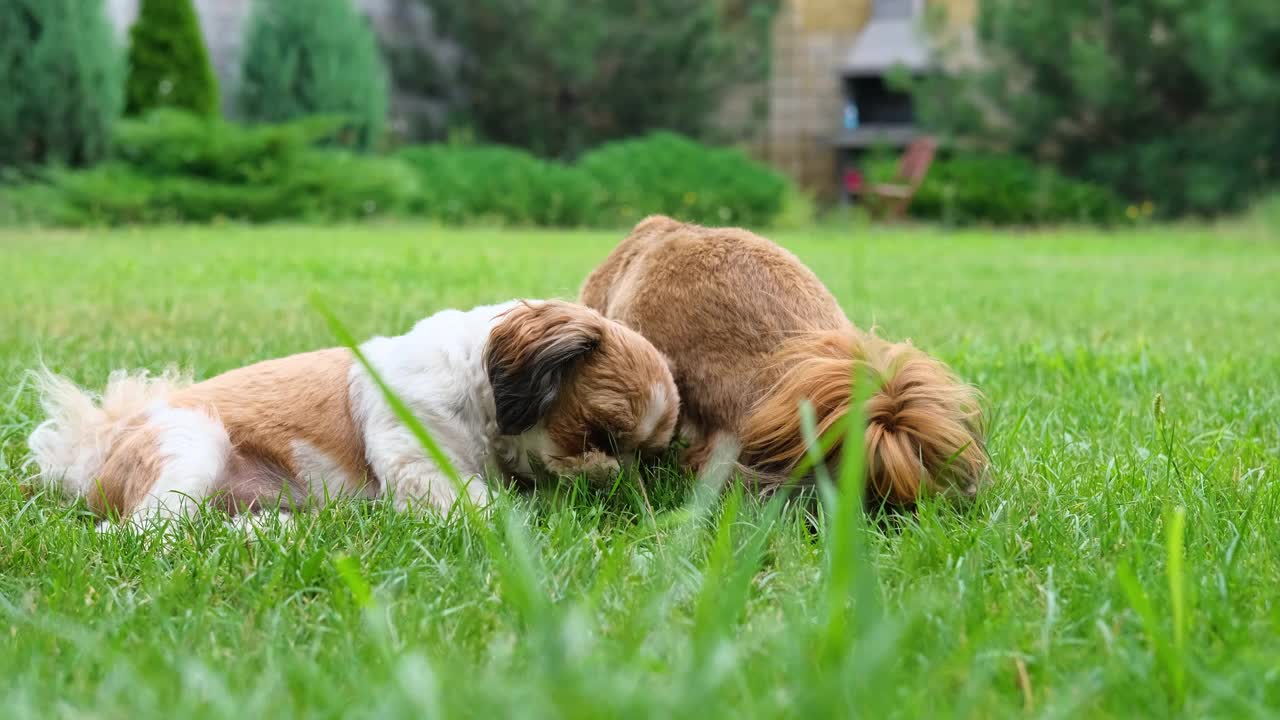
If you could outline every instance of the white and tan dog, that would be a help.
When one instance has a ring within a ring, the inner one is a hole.
[[[175,375],[113,374],[99,400],[67,380],[46,372],[40,376],[46,420],[32,432],[28,443],[42,482],[86,501],[98,515],[115,515],[137,522],[184,513],[208,499],[234,513],[274,507],[297,508],[339,496],[387,496],[400,508],[417,502],[448,510],[458,498],[457,489],[390,409],[376,385],[347,349],[338,347],[262,362],[193,384]],[[372,365],[430,432],[467,483],[464,491],[481,506],[488,501],[486,474],[495,471],[528,479],[540,465],[553,473],[597,475],[614,471],[632,454],[662,451],[670,442],[678,414],[678,393],[663,357],[640,335],[584,306],[558,301],[520,301],[463,311],[447,310],[422,320],[406,335],[370,339],[361,349]]]

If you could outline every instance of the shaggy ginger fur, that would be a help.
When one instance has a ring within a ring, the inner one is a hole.
[[[656,215],[641,222],[588,278],[581,291],[581,302],[640,332],[668,357],[681,396],[682,422],[692,439],[683,462],[700,470],[727,446],[739,448],[738,459],[748,476],[769,487],[786,482],[807,453],[798,408],[807,399],[814,407],[819,435],[840,421],[850,407],[853,379],[876,383],[864,407],[868,500],[912,506],[924,489],[972,498],[987,465],[977,392],[954,376],[946,366],[906,342],[891,343],[853,327],[820,280],[794,256],[766,239],[741,229],[698,227]],[[826,456],[832,467],[841,450],[839,443]]]

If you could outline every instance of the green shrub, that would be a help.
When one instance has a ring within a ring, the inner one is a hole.
[[[778,174],[733,150],[711,148],[667,132],[645,138],[609,143],[587,154],[574,166],[541,160],[523,151],[505,147],[456,145],[417,146],[403,150],[398,154],[416,168],[422,190],[410,206],[414,213],[451,223],[482,221],[566,227],[581,225],[616,227],[629,225],[648,214],[663,213],[691,221],[712,224],[734,223],[755,226],[768,224],[779,216],[793,187]]]
[[[696,222],[765,225],[778,218],[790,197],[797,216],[805,212],[803,199],[782,177],[733,150],[709,148],[669,133],[606,145],[573,166],[543,160],[513,148],[456,144],[409,147],[388,158],[334,149],[333,137],[343,132],[341,119],[312,118],[290,123],[246,127],[174,110],[160,110],[119,123],[113,161],[88,171],[44,173],[44,182],[0,195],[0,223],[111,224],[208,221],[220,218],[257,222],[285,219],[347,219],[402,212],[453,224],[482,222],[555,227],[628,225],[647,214],[664,213]]]
[[[106,163],[90,170],[66,173],[54,179],[56,186],[86,225],[122,225],[190,222],[206,222],[222,219],[259,222],[281,219],[300,219],[296,200],[291,201],[278,185],[251,185],[226,183],[191,177],[158,177],[145,174],[125,164]]]
[[[1050,168],[1037,166],[1020,156],[966,153],[934,161],[910,205],[909,214],[920,219],[941,221],[950,224],[1031,225],[1045,223],[1111,223],[1123,218],[1124,206],[1118,197],[1105,187],[1065,178]],[[896,159],[876,156],[865,163],[866,176],[870,182],[891,181],[896,171]]]
[[[56,173],[49,179],[70,206],[76,209],[78,216],[85,224],[100,225],[134,224],[173,221],[178,218],[174,209],[160,206],[156,194],[157,184],[155,180],[118,163],[104,163],[89,170]]]
[[[142,0],[137,20],[131,29],[126,90],[126,112],[134,116],[158,107],[174,107],[201,115],[216,115],[219,111],[219,98],[217,84],[192,0]]]
[[[484,221],[510,224],[572,227],[592,222],[593,184],[587,176],[577,169],[538,159],[523,151],[495,146],[436,145],[406,148],[398,154],[416,169],[422,190],[409,207],[414,213],[449,223]]]
[[[140,118],[120,123],[115,137],[114,156],[145,173],[156,175],[182,175],[228,182],[256,182],[272,176],[309,148],[329,143],[340,130],[341,120],[314,116],[293,122],[248,127],[171,110],[159,110]]]
[[[388,108],[387,75],[372,31],[348,0],[312,0],[287,2],[256,2],[249,22],[237,108],[246,121],[280,123],[314,115],[339,115],[349,121],[354,145],[366,148],[374,146],[380,137]]]
[[[283,196],[291,200],[287,206],[294,209],[288,217],[331,219],[355,219],[401,213],[419,192],[420,185],[412,167],[397,158],[371,156],[336,150],[312,150],[299,156],[288,172],[277,181]]]
[[[122,163],[107,163],[88,170],[63,173],[54,178],[54,185],[70,209],[54,220],[60,224],[89,224],[112,225],[213,221],[221,219],[255,222],[283,220],[333,221],[392,214],[400,210],[417,189],[412,171],[396,160],[358,155],[343,151],[319,150],[298,157],[288,172],[257,183],[233,183],[188,176],[150,176]]]
[[[649,214],[662,213],[688,221],[716,225],[732,224],[753,227],[768,225],[779,215],[790,186],[787,180],[771,169],[751,160],[737,150],[709,147],[670,133],[657,133],[644,138],[609,143],[585,155],[578,165],[597,185],[597,224],[626,226]]]
[[[120,123],[114,161],[85,171],[56,171],[46,174],[44,183],[23,185],[8,196],[0,191],[0,223],[47,222],[53,224],[140,224],[164,222],[202,222],[225,219],[259,222],[288,219],[339,220],[398,213],[417,193],[418,184],[413,168],[398,159],[356,154],[327,145],[338,124],[333,120],[311,119],[288,124],[248,128],[167,109]]]
[[[119,115],[122,96],[122,63],[100,0],[6,0],[0,4],[0,166],[47,164],[89,165],[104,156],[108,150],[112,126]]]
[[[61,189],[39,179],[28,178],[22,183],[0,183],[0,227],[27,226],[75,226],[86,223],[85,215],[69,201]]]

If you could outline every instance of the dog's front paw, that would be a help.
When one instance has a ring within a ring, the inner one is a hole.
[[[420,512],[429,508],[443,515],[449,514],[462,501],[479,510],[486,510],[491,504],[489,487],[480,476],[474,475],[462,479],[462,488],[446,478],[430,484],[419,493],[400,492],[395,495],[395,507],[398,511],[409,512]]]

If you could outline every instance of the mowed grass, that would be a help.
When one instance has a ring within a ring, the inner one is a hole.
[[[95,531],[83,509],[24,487],[25,437],[40,417],[22,374],[40,360],[88,385],[100,385],[112,368],[186,366],[200,378],[266,358],[336,344],[308,297],[317,293],[357,337],[398,333],[433,311],[519,297],[569,296],[622,234],[375,227],[350,228],[187,228],[110,232],[0,232],[0,714],[19,717],[922,717],[1251,717],[1280,712],[1280,342],[1280,244],[1267,234],[1226,228],[1018,234],[871,230],[788,232],[775,236],[823,277],[856,322],[917,343],[946,359],[990,397],[992,478],[975,507],[959,511],[926,503],[918,517],[853,525],[844,543],[817,504],[766,505],[736,492],[708,500],[672,468],[601,489],[570,483],[511,498],[490,519],[399,516],[378,504],[345,503],[248,538],[211,516],[183,525],[174,539]]]

